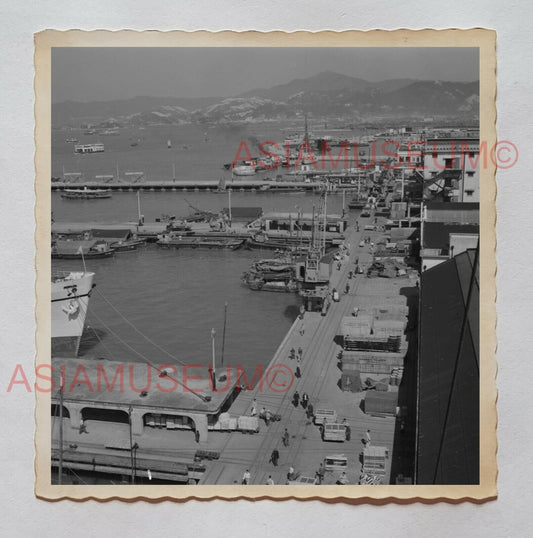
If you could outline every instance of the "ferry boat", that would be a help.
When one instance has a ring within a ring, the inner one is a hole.
[[[103,152],[105,151],[103,143],[96,143],[92,144],[78,144],[74,146],[74,152],[83,154],[88,153],[96,153]]]
[[[61,198],[72,199],[101,199],[110,198],[112,195],[110,189],[88,189],[86,186],[82,189],[65,189],[61,194]]]
[[[91,291],[95,284],[93,283],[95,274],[91,272],[60,271],[53,274],[51,280],[51,349],[53,357],[74,357],[78,355],[79,346],[84,326]]]

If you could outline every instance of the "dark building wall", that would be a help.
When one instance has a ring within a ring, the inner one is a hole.
[[[416,484],[479,484],[479,289],[477,271],[472,282],[472,274],[476,260],[475,251],[469,250],[423,273],[421,278],[419,363]],[[470,287],[470,304],[467,313],[467,305]]]

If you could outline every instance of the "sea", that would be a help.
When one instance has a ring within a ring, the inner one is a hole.
[[[299,312],[301,302],[297,294],[251,291],[241,281],[241,277],[255,259],[273,256],[271,251],[231,251],[163,250],[152,244],[135,251],[117,253],[112,259],[86,260],[87,270],[95,272],[96,287],[92,293],[80,353],[85,358],[106,358],[123,362],[147,361],[153,364],[195,364],[207,367],[212,362],[212,330],[215,330],[215,356],[217,367],[224,365],[241,366],[250,377],[258,364],[267,365]],[[254,155],[259,155],[258,141],[271,140],[281,144],[290,133],[283,125],[264,124],[208,128],[204,126],[188,125],[121,129],[118,136],[89,135],[80,130],[52,130],[52,176],[61,177],[65,173],[81,173],[87,182],[98,176],[142,172],[146,181],[167,180],[209,180],[232,177],[222,166],[234,160],[243,141]],[[137,220],[137,195],[133,192],[113,192],[112,198],[97,200],[67,200],[52,192],[52,210],[54,222],[120,222]],[[228,195],[204,192],[142,192],[140,196],[141,211],[148,223],[164,215],[186,216],[196,209],[218,211],[228,206]],[[261,207],[265,211],[310,211],[318,205],[318,196],[305,193],[278,194],[234,192],[231,196],[231,206]],[[77,138],[80,143],[101,142],[105,144],[105,153],[84,155],[74,154],[73,143],[66,142],[66,138]],[[83,262],[75,260],[52,260],[52,270],[80,270]],[[341,194],[328,196],[327,213],[341,213],[343,201]],[[335,133],[336,136],[353,136],[353,131]],[[274,172],[262,172],[263,177]]]

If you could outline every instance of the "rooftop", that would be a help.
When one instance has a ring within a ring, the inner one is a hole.
[[[59,377],[64,371],[64,401],[82,401],[91,404],[152,407],[157,408],[167,408],[208,413],[216,413],[230,394],[236,384],[238,372],[230,368],[217,371],[217,391],[211,390],[209,379],[209,369],[200,365],[150,365],[146,363],[112,361],[105,359],[52,358],[52,377],[59,388]],[[158,375],[164,370],[168,372],[167,376]],[[227,375],[227,379],[221,379],[222,374]],[[146,391],[145,397],[140,395]]]

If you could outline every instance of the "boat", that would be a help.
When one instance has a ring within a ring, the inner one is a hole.
[[[351,200],[348,204],[348,208],[351,209],[363,209],[367,203],[367,199],[363,200],[356,197]]]
[[[78,141],[78,139],[76,138],[70,138],[66,139],[66,142],[69,143],[77,143]]]
[[[82,189],[65,189],[61,194],[61,198],[72,199],[80,199],[84,200],[89,199],[101,199],[110,198],[112,195],[110,189],[90,189],[86,187]]]
[[[182,248],[203,249],[226,249],[235,250],[241,247],[244,242],[244,239],[211,238],[209,237],[193,237],[187,236],[179,232],[168,232],[170,233],[160,235],[156,244],[160,247],[169,249],[172,248],[178,249]]]
[[[125,240],[121,240],[114,242],[110,244],[110,248],[116,252],[130,251],[135,250],[140,246],[145,246],[146,242],[142,239],[129,239]]]
[[[244,273],[241,280],[252,290],[274,291],[285,292],[298,292],[299,286],[296,280],[296,271],[295,258],[291,255],[285,255],[278,258],[261,259],[253,262],[249,270]]]
[[[51,257],[54,259],[87,259],[108,258],[114,255],[115,252],[106,241],[95,239],[85,239],[83,240],[57,240],[52,244]]]
[[[256,169],[251,163],[247,163],[249,164],[245,164],[236,166],[232,169],[233,174],[237,176],[250,176],[255,175],[256,171]]]
[[[105,151],[103,143],[96,143],[92,144],[78,144],[74,146],[74,152],[77,153],[83,153],[81,154],[90,153],[98,153],[103,152]]]
[[[59,271],[53,274],[51,278],[51,347],[52,357],[77,357],[87,312],[89,299],[91,291],[95,284],[93,283],[95,274],[91,272]]]

